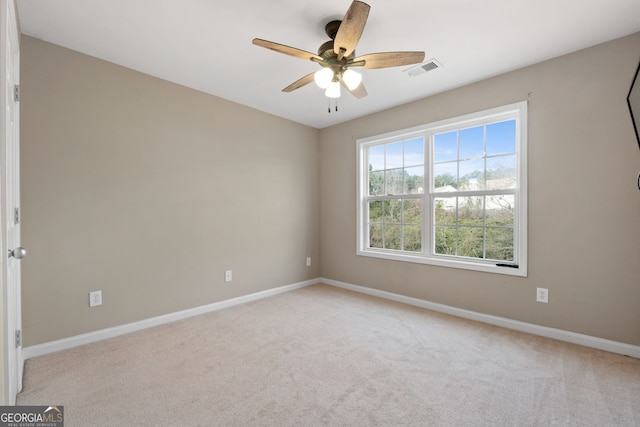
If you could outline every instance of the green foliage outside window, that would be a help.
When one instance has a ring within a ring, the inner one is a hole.
[[[375,248],[399,250],[418,252],[422,251],[422,208],[420,199],[394,199],[373,201],[369,202],[369,225],[370,247]]]

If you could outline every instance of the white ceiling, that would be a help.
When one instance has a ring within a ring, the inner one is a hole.
[[[436,58],[443,67],[416,77],[407,76],[406,67],[362,71],[369,96],[358,100],[346,93],[338,100],[339,112],[327,113],[328,101],[322,90],[311,84],[288,94],[280,91],[300,77],[319,69],[317,64],[281,54],[253,45],[252,38],[257,37],[314,52],[327,38],[323,26],[330,20],[343,18],[351,0],[76,0],[17,0],[21,31],[25,34],[316,128],[322,128],[385,109],[636,32],[640,31],[640,0],[369,0],[371,11],[356,54],[402,50],[425,50],[427,59]]]

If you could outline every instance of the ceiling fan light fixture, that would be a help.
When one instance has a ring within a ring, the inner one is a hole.
[[[330,98],[338,98],[341,96],[340,91],[340,85],[339,81],[331,81],[328,86],[326,90],[325,95]]]
[[[342,78],[345,84],[349,90],[355,90],[359,86],[362,81],[362,74],[359,73],[350,69],[348,69],[343,73]]]
[[[314,80],[318,87],[322,89],[327,89],[334,78],[334,74],[331,68],[325,67],[315,73],[314,74]]]

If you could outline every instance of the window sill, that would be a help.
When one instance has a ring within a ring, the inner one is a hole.
[[[527,277],[527,271],[526,266],[521,264],[516,267],[508,266],[498,266],[498,262],[477,262],[471,259],[454,259],[446,256],[428,257],[420,255],[412,255],[405,253],[390,251],[368,249],[366,250],[358,250],[357,255],[389,260],[415,263],[431,265],[490,273],[507,275],[523,277]]]

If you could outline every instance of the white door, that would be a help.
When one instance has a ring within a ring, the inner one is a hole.
[[[2,104],[0,121],[2,132],[2,175],[0,179],[2,183],[2,215],[2,257],[3,307],[4,317],[3,321],[5,341],[3,345],[4,351],[4,396],[5,404],[14,405],[17,393],[21,390],[23,363],[21,341],[21,259],[26,253],[20,246],[20,188],[19,175],[19,65],[20,55],[16,13],[14,0],[1,0],[2,29],[0,51],[0,73],[2,81],[1,100]]]

